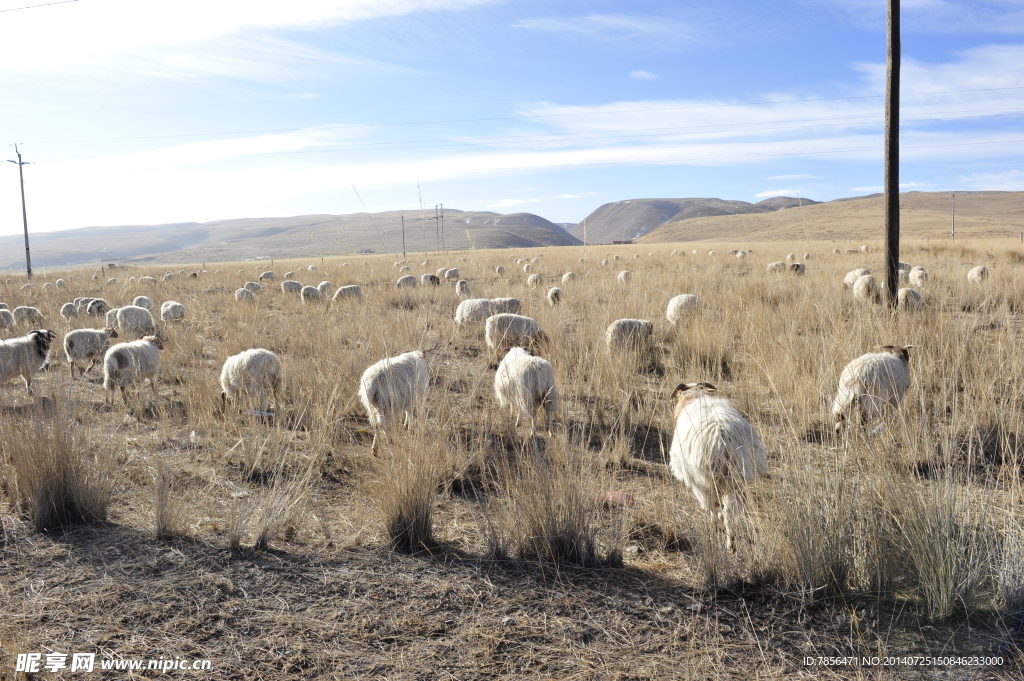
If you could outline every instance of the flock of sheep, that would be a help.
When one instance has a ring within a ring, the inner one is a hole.
[[[708,383],[681,383],[674,389],[675,424],[670,453],[670,472],[690,489],[704,511],[716,513],[724,526],[727,546],[733,549],[732,516],[740,505],[742,485],[767,471],[765,449],[754,426]],[[416,278],[405,260],[394,264],[400,271],[395,287],[437,286],[450,280],[461,299],[453,318],[460,327],[483,323],[486,345],[493,358],[501,357],[493,380],[497,403],[517,420],[531,419],[531,436],[537,433],[537,410],[544,410],[546,431],[551,435],[553,418],[562,408],[551,362],[540,356],[551,341],[536,320],[520,314],[523,305],[518,298],[469,298],[471,285],[454,267]],[[104,329],[81,328],[66,333],[63,346],[73,379],[76,366],[83,375],[102,357],[104,385],[110,403],[118,387],[127,406],[127,389],[148,380],[155,395],[163,342],[151,313],[151,298],[138,295],[129,306],[113,308],[102,298],[78,298],[59,309],[67,321],[81,315],[106,318]],[[866,428],[879,422],[887,409],[899,406],[910,384],[909,348],[886,346],[852,360],[842,372],[831,410],[837,432],[845,426]],[[408,428],[426,397],[429,384],[427,350],[408,352],[373,363],[362,375],[357,392],[375,432],[371,451],[377,452],[378,441],[400,418]],[[279,401],[284,393],[284,373],[280,359],[271,351],[255,347],[226,359],[220,377],[223,399],[246,404],[267,415],[271,400]],[[0,385],[20,375],[30,395],[32,373],[48,364],[50,346],[57,336],[52,330],[36,329],[21,337],[0,342]],[[642,353],[649,349],[654,327],[650,320],[623,318],[610,323],[604,340],[608,353]],[[864,300],[879,300],[877,282],[865,268],[847,273],[842,285]],[[702,304],[695,294],[680,294],[667,301],[665,316],[672,325],[680,324]],[[290,271],[281,290],[298,294],[303,303],[323,302],[331,292],[330,281],[315,287],[301,285]],[[12,312],[0,302],[0,326],[42,321],[41,311],[20,306]],[[187,313],[182,304],[167,300],[160,308],[164,324],[182,321]],[[900,279],[918,287],[928,280],[926,271],[901,264]],[[806,266],[789,254],[790,265],[780,262],[768,264],[767,272],[805,273]],[[253,301],[262,284],[249,281],[233,295],[242,304]],[[362,299],[362,289],[357,284],[337,288],[332,300]],[[515,260],[529,276],[526,286],[535,287],[542,281],[527,258]],[[922,300],[914,289],[900,289],[900,302],[907,310]],[[986,267],[976,267],[967,276],[978,284],[989,275]],[[561,304],[563,293],[555,286],[545,297],[551,306]],[[631,272],[623,270],[616,276],[619,282],[629,282]],[[569,271],[561,277],[563,285],[578,277]],[[110,346],[119,335],[138,338]],[[262,272],[260,281],[274,280],[274,272]],[[138,282],[155,284],[157,279],[143,276]],[[749,251],[735,251],[736,257],[744,258]],[[496,266],[497,275],[504,275],[505,266]],[[56,288],[66,288],[66,283],[58,279]]]

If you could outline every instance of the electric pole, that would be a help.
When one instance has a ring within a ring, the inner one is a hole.
[[[442,252],[446,252],[445,244],[444,239],[444,225],[443,218],[444,220],[443,207],[443,203],[439,204],[440,208],[440,228],[441,246]]]
[[[403,247],[403,260],[406,259],[406,243],[405,234],[404,215],[402,215],[401,218],[402,231]]]
[[[23,161],[20,152],[15,144],[15,150],[18,160],[9,160],[9,162],[16,163],[19,168],[19,175],[21,195],[21,200],[23,212],[23,223],[25,243],[27,278],[32,279],[32,273],[27,222],[27,216],[25,200],[23,172],[22,167],[28,163]]]
[[[952,197],[951,223],[951,241],[955,241],[955,192],[951,193]]]
[[[900,227],[899,222],[899,105],[900,83],[900,0],[888,0],[888,35],[885,119],[885,203],[886,237],[885,262],[886,266],[886,292],[890,306],[896,308],[897,302]]]

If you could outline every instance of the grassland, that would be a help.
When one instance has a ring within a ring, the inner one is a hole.
[[[565,409],[552,437],[532,438],[497,407],[482,327],[458,329],[451,320],[458,301],[452,286],[396,292],[393,258],[355,256],[272,263],[279,280],[291,269],[306,283],[361,284],[364,300],[314,307],[269,286],[253,305],[236,304],[232,293],[264,264],[207,264],[208,273],[148,287],[126,283],[128,276],[163,275],[164,267],[116,270],[117,285],[89,281],[92,271],[74,271],[68,290],[20,290],[22,279],[0,286],[0,302],[38,306],[58,333],[102,320],[60,321],[59,305],[78,295],[101,295],[116,305],[142,294],[187,305],[187,322],[166,327],[158,400],[145,389],[125,406],[106,407],[97,372],[73,382],[57,349],[32,398],[15,382],[0,387],[0,678],[12,678],[17,652],[95,652],[101,658],[209,658],[215,670],[194,676],[223,679],[484,679],[1019,678],[1024,576],[1022,492],[1024,255],[1012,241],[906,244],[901,259],[927,268],[926,310],[909,318],[854,301],[838,284],[853,267],[881,268],[879,253],[833,256],[831,242],[762,243],[742,262],[724,253],[747,243],[707,243],[718,255],[671,255],[673,244],[457,253],[414,258],[413,274],[457,265],[479,297],[517,296],[553,341],[544,353],[554,368]],[[669,393],[682,381],[712,381],[757,427],[769,451],[770,477],[751,484],[736,555],[665,466],[673,425]],[[878,437],[835,437],[827,411],[840,373],[847,361],[882,344],[911,344],[912,389]],[[409,431],[393,432],[377,457],[370,455],[371,430],[355,395],[362,370],[384,356],[431,347],[429,407]],[[224,358],[252,346],[273,350],[285,364],[288,396],[270,424],[221,403],[218,376]],[[37,529],[29,512],[34,480],[69,480],[92,515],[87,524]],[[806,666],[805,657],[1003,655],[1002,667]],[[655,320],[654,358],[611,357],[603,349],[604,329],[623,316]],[[393,550],[389,524],[408,509],[431,530],[411,552]],[[678,328],[664,321],[665,304],[678,293],[696,293],[704,307]],[[764,266],[790,252],[811,252],[805,277],[767,275]],[[547,286],[531,291],[511,257],[536,257]],[[985,263],[993,274],[982,286],[968,284],[966,270]],[[564,304],[549,308],[543,295],[558,281]],[[635,503],[606,502],[608,491],[627,493]],[[561,274],[572,269],[583,276],[562,286]],[[629,285],[615,281],[622,268],[634,273]]]

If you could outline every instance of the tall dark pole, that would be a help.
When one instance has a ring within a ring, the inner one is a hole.
[[[441,240],[442,252],[446,252],[444,237],[444,225],[443,218],[444,220],[443,209],[443,204],[444,203],[440,204],[440,232]]]
[[[403,260],[407,258],[406,253],[405,229],[404,220],[404,215],[402,215],[401,218],[402,231],[403,247]]]
[[[890,306],[895,308],[897,303],[900,226],[899,221],[899,105],[900,83],[900,0],[888,0],[888,37],[885,127],[885,197],[886,243],[885,261],[886,267],[886,292]]]
[[[26,258],[27,276],[28,280],[32,278],[32,271],[27,224],[27,214],[25,200],[23,172],[22,167],[26,163],[22,161],[22,157],[16,145],[14,145],[18,161],[9,161],[17,164],[19,168],[19,175],[22,207],[23,211],[23,223],[25,243]]]

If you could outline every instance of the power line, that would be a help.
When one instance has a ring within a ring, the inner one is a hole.
[[[649,108],[575,112],[468,119],[458,119],[367,124],[333,124],[295,128],[209,132],[138,136],[111,138],[94,138],[35,141],[31,144],[56,144],[159,139],[229,135],[262,134],[296,132],[315,127],[323,129],[345,129],[395,127],[455,123],[500,121],[505,120],[525,120],[574,116],[603,115],[660,111],[669,111],[766,105],[873,99],[884,98],[883,94],[845,97],[783,100],[766,100],[735,103],[676,107]],[[909,93],[904,93],[903,97],[1019,90],[1024,90],[1024,85],[1015,87]],[[68,2],[79,0],[64,0]]]
[[[0,10],[0,13],[25,10],[50,6],[57,5],[67,4],[80,1],[78,0],[59,0],[59,1],[40,4]]]

